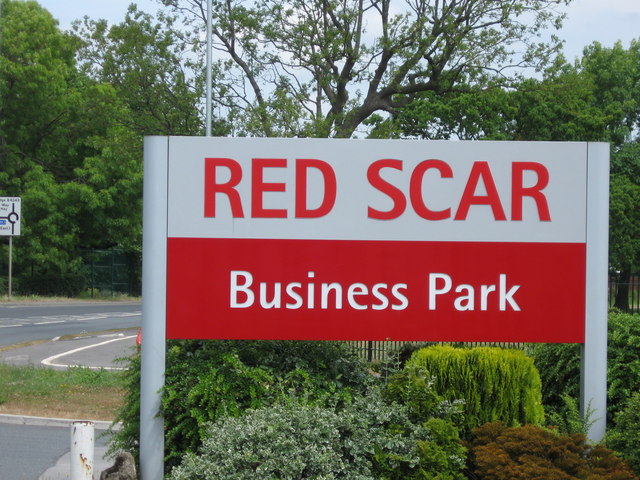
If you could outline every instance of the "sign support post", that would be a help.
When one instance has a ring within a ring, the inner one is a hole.
[[[609,157],[609,145],[601,143],[589,143],[587,153],[588,159],[587,182],[587,209],[586,298],[585,321],[585,340],[581,347],[580,411],[583,419],[592,421],[587,433],[590,440],[597,442],[601,441],[605,435],[606,425],[607,397],[607,321],[608,300],[607,298],[608,266],[609,162],[601,161]],[[587,418],[591,414],[596,416],[592,419]]]
[[[8,275],[8,294],[9,300],[12,296],[12,240],[13,236],[9,236],[9,254]]]
[[[164,477],[164,423],[161,414],[161,391],[164,385],[166,337],[166,255],[167,229],[167,193],[168,137],[146,137],[144,141],[143,218],[143,247],[142,326],[143,338],[141,346],[140,427],[140,473],[143,480],[159,479]]]

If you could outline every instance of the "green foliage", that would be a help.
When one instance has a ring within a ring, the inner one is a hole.
[[[53,297],[57,296],[64,297],[74,297],[79,295],[86,287],[86,279],[83,275],[69,273],[64,275],[48,274],[43,274],[31,276],[24,275],[20,277],[17,292]]]
[[[535,344],[532,351],[536,367],[539,372],[542,384],[542,400],[545,410],[549,415],[562,410],[565,404],[563,396],[575,399],[579,398],[580,356],[580,344]]]
[[[541,400],[541,381],[532,360],[521,351],[487,347],[469,348],[456,348],[449,346],[433,346],[416,351],[407,363],[403,372],[391,379],[388,393],[400,401],[407,401],[413,413],[419,415],[424,407],[427,412],[434,401],[433,395],[420,393],[426,384],[433,381],[433,390],[450,402],[463,401],[464,420],[461,426],[463,432],[468,433],[472,429],[487,422],[501,420],[511,426],[530,423],[539,425],[545,420]]]
[[[621,174],[612,174],[610,184],[610,232],[609,236],[610,246],[610,263],[612,268],[632,272],[640,267],[640,178],[636,178],[636,184],[628,176]],[[640,151],[638,151],[638,157],[636,161],[640,162]],[[622,305],[623,309],[629,307]]]
[[[424,92],[397,115],[398,126],[405,135],[436,139],[458,138],[465,139],[535,140],[554,141],[610,141],[616,149],[632,140],[640,119],[639,85],[640,75],[640,42],[634,40],[627,50],[618,42],[613,48],[604,48],[596,42],[587,48],[580,62],[572,66],[561,57],[544,71],[542,79],[522,78],[510,83],[458,85],[452,92]]]
[[[363,392],[372,379],[365,366],[345,344],[334,342],[238,341],[169,341],[166,360],[165,383],[162,403],[166,434],[165,441],[167,469],[176,464],[187,451],[195,452],[201,443],[205,425],[209,421],[243,415],[247,409],[290,401],[294,398],[309,404],[326,405],[340,405],[349,402],[354,396]],[[124,423],[124,430],[115,434],[113,448],[129,449],[135,453],[139,427],[139,385],[136,381],[140,366],[139,361],[134,359],[128,373],[130,379],[126,401],[118,419]]]
[[[463,479],[462,471],[465,452],[458,439],[456,429],[443,420],[433,420],[422,426],[409,422],[405,408],[397,404],[386,405],[375,391],[370,391],[366,397],[359,397],[342,409],[297,403],[275,406],[252,411],[242,418],[222,418],[210,425],[207,436],[198,454],[188,453],[181,465],[173,470],[170,479],[214,479],[235,480],[261,478],[272,478],[296,480],[309,479],[351,479],[355,480],[394,479]]]
[[[52,16],[34,1],[3,0],[1,17],[2,47],[0,51],[0,196],[22,196],[23,233],[14,246],[14,273],[16,277],[50,275],[76,275],[81,269],[81,250],[119,248],[128,252],[139,252],[141,248],[142,200],[142,140],[144,135],[200,134],[203,124],[199,110],[204,86],[197,65],[191,64],[190,44],[174,26],[174,19],[164,16],[155,18],[131,8],[122,23],[110,26],[106,21],[87,21],[78,24],[73,34],[61,32]],[[216,122],[216,134],[226,134],[224,122]],[[33,285],[27,280],[23,288]]]
[[[628,398],[634,393],[640,390],[640,314],[633,315],[615,312],[608,315],[608,403],[609,407],[608,412],[612,417],[621,409]]]
[[[140,409],[141,355],[140,357],[139,346],[137,354],[131,355],[126,359],[126,369],[122,371],[125,394],[124,400],[122,406],[118,411],[110,430],[110,445],[108,451],[110,455],[120,451],[127,451],[133,454],[136,460],[139,460]],[[112,428],[118,424],[118,429]]]
[[[611,424],[615,424],[616,415],[630,396],[640,389],[640,315],[612,312],[608,316],[608,384],[607,421]],[[580,362],[580,345],[564,344],[539,344],[534,347],[533,353],[543,386],[543,403],[548,411],[560,411],[564,404],[562,397],[565,394],[577,399],[579,395]]]
[[[464,401],[457,400],[449,401],[443,399],[434,389],[435,378],[429,375],[423,367],[408,365],[400,372],[392,376],[383,392],[384,398],[391,402],[399,402],[407,407],[411,419],[416,423],[425,422],[434,415],[459,421],[459,414],[464,410]]]
[[[565,393],[560,395],[563,403],[560,408],[551,408],[546,412],[546,424],[554,427],[558,432],[568,434],[578,433],[587,435],[589,429],[593,422],[593,410],[588,408],[585,416],[583,417],[580,412],[579,403],[577,399]]]
[[[585,436],[580,434],[564,435],[532,425],[527,425],[520,427],[506,427],[502,422],[486,424],[474,430],[469,449],[469,471],[479,480],[539,480],[603,480],[607,479],[624,480],[633,480],[637,478],[627,464],[613,455],[611,451],[600,445],[592,446],[587,443]]]
[[[628,461],[638,474],[640,474],[640,392],[636,392],[628,398],[624,405],[617,414],[615,418],[615,426],[607,431],[606,441],[606,445]]]
[[[640,54],[640,40],[633,40],[626,50],[619,41],[612,48],[604,47],[596,42],[585,48],[584,55],[581,61],[581,67],[594,86],[594,104],[607,118],[607,129],[610,141],[616,146],[620,146],[629,140],[633,130],[637,129],[640,118]]]

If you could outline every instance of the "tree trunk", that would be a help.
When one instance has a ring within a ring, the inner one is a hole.
[[[618,276],[616,284],[615,307],[623,311],[629,311],[629,293],[630,287],[631,273],[630,269],[623,269]]]

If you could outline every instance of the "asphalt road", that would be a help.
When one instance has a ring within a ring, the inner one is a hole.
[[[38,340],[48,340],[60,336],[117,329],[138,328],[141,324],[141,304],[137,302],[85,302],[63,303],[56,302],[50,303],[16,303],[0,303],[0,347]]]
[[[141,322],[141,306],[139,302],[99,302],[47,303],[0,303],[0,347],[20,345],[16,348],[4,349],[0,353],[0,363],[43,365],[50,368],[65,368],[69,365],[81,365],[91,367],[119,368],[123,366],[114,359],[130,355],[135,344],[135,337]],[[28,419],[28,425],[7,423],[7,418],[0,418],[0,480],[49,480],[68,477],[60,475],[60,471],[69,472],[64,462],[70,448],[70,426],[53,426]],[[100,438],[96,431],[96,447],[103,446],[107,439]],[[94,470],[97,479],[100,470]]]

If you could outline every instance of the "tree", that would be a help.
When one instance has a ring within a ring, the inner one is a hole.
[[[606,48],[596,42],[585,48],[583,57],[580,63],[580,68],[590,79],[594,86],[593,91],[593,105],[608,117],[607,128],[609,135],[608,139],[617,151],[623,144],[632,140],[634,135],[637,135],[640,119],[640,40],[633,40],[627,50],[618,42],[611,48]]]
[[[637,141],[624,144],[612,157],[610,192],[610,217],[609,256],[611,269],[618,272],[614,306],[626,311],[629,307],[629,288],[632,274],[640,272],[640,145]]]
[[[118,123],[141,135],[198,135],[203,131],[203,119],[198,108],[204,95],[202,75],[196,73],[203,70],[199,57],[190,51],[189,39],[174,28],[174,18],[162,15],[156,19],[131,5],[123,22],[110,27],[105,20],[92,20],[85,17],[84,21],[75,23],[74,31],[82,43],[79,56],[82,71],[96,82],[113,87],[120,102],[127,107],[115,118]],[[223,135],[226,131],[223,122],[217,121],[216,132]]]
[[[290,136],[351,137],[370,116],[377,112],[395,115],[421,92],[445,93],[454,90],[460,83],[481,84],[492,78],[502,78],[509,74],[509,66],[541,66],[558,47],[557,39],[535,44],[536,33],[549,26],[559,27],[562,16],[554,8],[571,0],[407,0],[399,3],[388,0],[264,0],[260,2],[245,0],[215,0],[213,33],[219,75],[224,75],[215,82],[216,100],[229,108],[229,115],[236,123],[236,133],[270,136]],[[163,0],[164,4],[172,7],[201,32],[206,9],[204,0]]]
[[[197,106],[201,99],[202,80],[188,72],[188,47],[178,36],[169,17],[160,17],[157,21],[132,7],[121,24],[109,27],[106,22],[86,20],[71,34],[61,32],[52,16],[34,1],[3,0],[0,66],[0,194],[23,197],[23,234],[15,246],[15,276],[75,275],[80,269],[82,249],[119,247],[131,253],[141,250],[142,188],[142,140],[144,135],[196,134],[203,128]]]
[[[3,0],[0,30],[2,35],[0,57],[0,188],[7,194],[19,194],[20,179],[33,164],[41,165],[45,170],[63,177],[66,163],[74,160],[68,155],[56,155],[67,149],[73,149],[74,136],[70,138],[62,133],[66,123],[70,121],[71,105],[75,97],[73,85],[75,76],[74,63],[75,41],[58,30],[57,23],[50,14],[34,1]]]
[[[595,84],[591,77],[574,66],[561,63],[546,72],[543,79],[524,78],[509,88],[495,86],[487,88],[478,87],[437,97],[431,95],[426,98],[419,97],[401,113],[396,120],[400,132],[422,138],[440,139],[444,138],[473,139],[567,141],[601,141],[609,139],[608,125],[612,119],[595,104]]]

